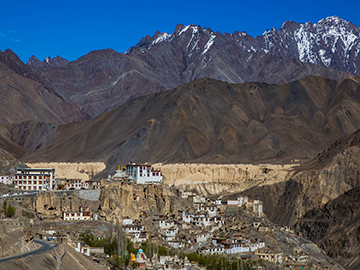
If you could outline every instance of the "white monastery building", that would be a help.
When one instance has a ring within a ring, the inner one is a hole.
[[[55,169],[38,169],[22,168],[17,170],[17,172],[13,177],[13,181],[15,188],[26,190],[51,190],[54,188],[55,176]]]
[[[63,215],[63,219],[66,220],[90,220],[91,218],[90,208],[87,206],[80,206],[79,208],[79,212],[64,212]]]
[[[158,183],[162,183],[162,174],[160,170],[155,170],[150,166],[152,165],[144,164],[137,164],[133,162],[130,162],[130,163],[126,165],[126,174],[128,178],[132,178],[137,184],[147,184]]]
[[[6,175],[4,176],[0,176],[0,183],[5,183],[3,184],[11,185],[12,183],[12,177],[10,175]]]

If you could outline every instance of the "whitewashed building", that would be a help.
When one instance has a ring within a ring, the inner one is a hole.
[[[194,215],[195,214],[191,214],[184,212],[182,214],[182,220],[187,223],[191,223],[193,221]]]
[[[204,203],[206,202],[206,198],[205,196],[195,195],[197,196],[193,196],[193,203]]]
[[[246,206],[249,200],[248,197],[239,197],[237,198],[239,207],[242,206]]]
[[[197,243],[202,242],[204,242],[208,240],[211,236],[211,234],[209,233],[205,234],[205,233],[201,234],[196,235],[196,241]]]
[[[223,254],[224,252],[224,247],[220,246],[210,246],[206,247],[203,247],[200,251],[201,254]]]
[[[207,216],[207,215],[199,214],[201,215],[197,215],[193,217],[193,221],[192,221],[194,225],[201,227],[204,226],[206,227],[211,225],[211,221],[210,217]]]
[[[131,225],[133,222],[134,221],[130,218],[124,218],[123,221],[123,225]]]
[[[175,221],[159,220],[159,228],[162,229],[168,229],[173,227],[176,226]]]
[[[164,236],[169,237],[175,237],[178,231],[178,228],[174,228],[170,229],[162,230],[158,231]]]
[[[126,165],[126,170],[125,170],[127,177],[132,179],[138,184],[147,184],[162,183],[163,181],[162,174],[160,170],[155,170],[150,166],[152,165],[142,164],[137,164],[133,162],[130,163]]]
[[[204,211],[208,213],[209,217],[212,217],[216,216],[217,211],[217,207],[214,205],[208,205],[205,203],[195,203],[194,205],[196,210],[199,211]]]
[[[142,232],[136,232],[131,234],[131,240],[136,243],[141,243],[146,241],[147,240],[147,236],[145,231],[140,231]]]
[[[179,241],[168,241],[167,244],[171,247],[175,249],[183,248],[183,243]]]
[[[227,205],[230,206],[238,206],[239,204],[238,200],[227,200]]]
[[[124,228],[125,233],[139,233],[145,230],[144,226],[140,225],[125,225]]]
[[[263,213],[263,206],[262,201],[258,200],[254,200],[253,205],[253,211],[257,217],[260,217]]]
[[[90,210],[88,206],[80,206],[79,212],[63,212],[63,219],[66,220],[89,220],[91,219],[91,215]]]
[[[73,189],[77,189],[77,190],[82,188],[82,179],[65,179],[65,189],[68,190]]]
[[[55,169],[38,169],[22,168],[17,170],[17,172],[13,177],[13,181],[15,188],[26,190],[53,190],[55,181]]]
[[[11,185],[13,181],[12,182],[12,177],[10,175],[6,175],[4,176],[0,176],[0,183],[6,184],[7,185]]]

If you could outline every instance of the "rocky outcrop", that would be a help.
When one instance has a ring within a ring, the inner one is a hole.
[[[79,206],[89,206],[92,213],[93,212],[97,211],[99,202],[95,201],[91,201],[82,199],[77,196],[76,195],[75,191],[71,192],[45,192],[37,194],[34,198],[30,197],[25,197],[22,202],[23,206],[37,212],[40,218],[53,218],[62,217],[62,212],[75,212],[79,211]]]
[[[193,206],[185,200],[181,200],[171,193],[167,186],[163,185],[137,185],[133,183],[120,183],[112,182],[114,183],[107,184],[101,193],[100,197],[99,214],[107,220],[111,221],[128,216],[132,218],[138,218],[140,214],[143,215],[170,214],[177,214],[178,209],[179,210],[193,209]]]
[[[0,174],[3,175],[10,175],[16,173],[17,168],[25,167],[25,165],[5,150],[0,150]],[[0,140],[0,146],[1,144],[1,138]]]

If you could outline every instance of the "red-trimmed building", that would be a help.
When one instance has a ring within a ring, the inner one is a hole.
[[[15,188],[26,190],[53,190],[54,186],[55,174],[55,169],[38,169],[22,168],[17,170],[17,172],[13,177],[13,181]]]
[[[158,183],[162,183],[162,174],[160,170],[156,170],[151,167],[151,165],[146,164],[137,164],[133,162],[130,162],[130,163],[126,165],[126,173],[127,177],[131,178],[138,184],[147,184]]]

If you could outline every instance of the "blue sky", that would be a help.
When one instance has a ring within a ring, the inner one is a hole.
[[[54,57],[58,55],[72,61],[84,55],[93,50],[112,48],[119,52],[125,52],[128,48],[137,44],[143,36],[148,35],[152,36],[156,31],[172,33],[179,22],[185,25],[192,23],[217,31],[231,33],[235,31],[244,31],[253,36],[261,35],[265,30],[274,27],[278,30],[284,22],[288,20],[303,23],[310,21],[314,23],[325,17],[336,15],[355,24],[360,26],[360,1],[311,1],[307,0],[297,1],[233,1],[225,0],[221,1],[185,0],[175,3],[171,1],[104,1],[63,0],[31,1],[1,0],[0,5],[1,14],[0,19],[0,51],[11,48],[25,63],[32,54],[41,60],[48,56]]]

